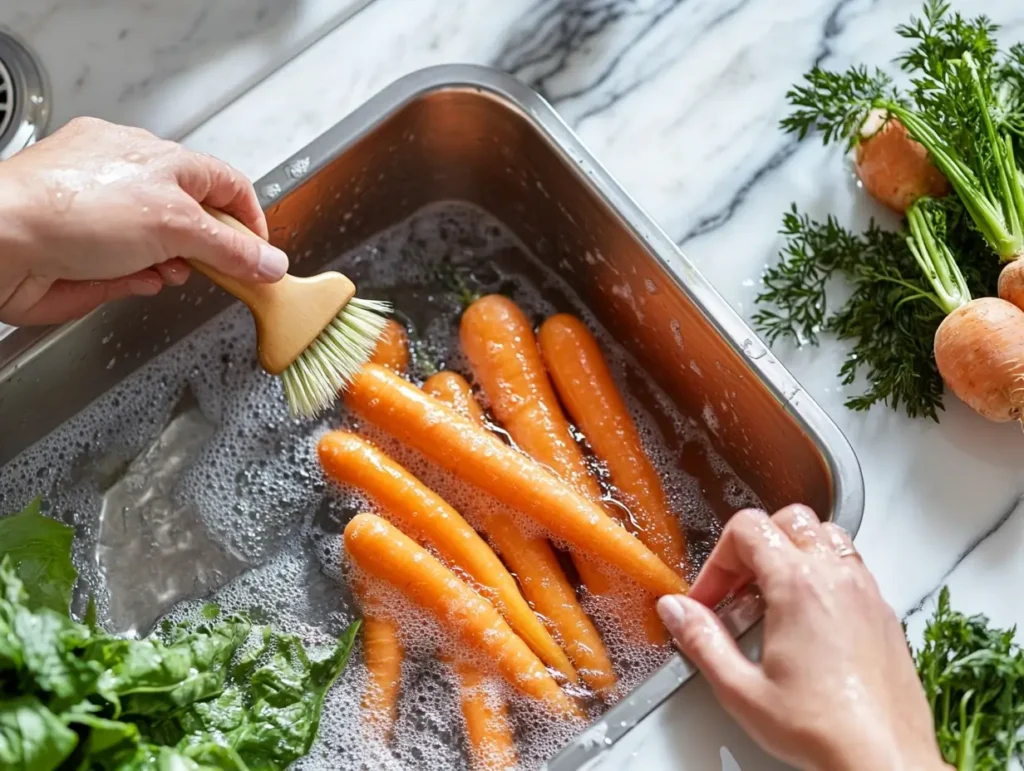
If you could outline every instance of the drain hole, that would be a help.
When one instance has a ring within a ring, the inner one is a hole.
[[[27,48],[9,34],[0,32],[0,161],[27,146],[43,135],[49,114],[49,103],[45,79],[39,63]]]
[[[4,62],[0,59],[0,137],[4,136],[11,122],[14,110],[14,87],[10,73]]]

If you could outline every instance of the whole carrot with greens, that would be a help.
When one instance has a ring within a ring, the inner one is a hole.
[[[610,518],[602,508],[577,493],[552,473],[521,453],[503,443],[493,434],[379,365],[367,364],[355,378],[346,394],[346,402],[357,414],[421,453],[462,480],[491,494],[500,501],[528,516],[557,538],[623,572],[653,594],[681,593],[687,590],[686,583],[638,540]]]
[[[553,712],[561,716],[579,716],[579,709],[559,687],[542,663],[521,638],[515,634],[491,603],[478,594],[428,552],[382,518],[369,514],[359,514],[350,521],[344,532],[346,551],[357,567],[365,573],[390,584],[409,600],[432,615],[464,645],[484,656],[511,685],[526,694],[541,701]]]
[[[913,45],[896,60],[912,76],[909,89],[897,89],[887,74],[857,66],[840,73],[815,68],[788,94],[793,110],[781,125],[802,138],[815,131],[828,143],[839,140],[857,148],[859,165],[869,164],[872,174],[862,174],[869,191],[891,206],[894,190],[906,215],[905,234],[887,233],[874,225],[860,237],[852,235],[833,220],[818,224],[795,213],[786,217],[784,231],[789,240],[781,264],[768,270],[755,321],[770,341],[783,336],[814,343],[822,329],[854,341],[854,351],[841,370],[844,383],[854,383],[859,373],[867,374],[869,391],[848,401],[848,406],[862,410],[881,400],[914,415],[936,416],[941,403],[943,381],[958,397],[987,418],[998,421],[1020,419],[1024,404],[1020,315],[984,295],[994,294],[1020,309],[1024,302],[1024,174],[1019,161],[1024,135],[1024,46],[1000,52],[994,38],[996,27],[985,17],[965,18],[940,0],[928,1],[921,16],[896,30]],[[838,273],[853,282],[853,295],[836,311],[828,307],[826,285]],[[933,178],[938,171],[953,194],[936,201],[945,190]]]
[[[685,536],[678,520],[669,510],[666,496],[657,472],[644,450],[639,432],[613,379],[596,340],[580,320],[568,314],[557,314],[541,324],[537,339],[544,362],[565,407],[595,453],[606,465],[613,484],[623,495],[637,528],[638,537],[668,565],[680,571],[684,569],[686,554]]]
[[[365,492],[392,518],[413,536],[431,544],[449,565],[463,571],[479,584],[481,592],[498,607],[513,628],[544,660],[574,683],[578,678],[568,658],[521,595],[514,579],[491,549],[457,511],[398,463],[367,441],[351,433],[336,431],[322,437],[318,446],[320,462],[327,475],[336,482],[353,486]]]
[[[580,604],[573,587],[565,575],[554,550],[545,538],[528,535],[521,530],[517,522],[504,511],[490,507],[485,502],[465,511],[472,521],[478,523],[492,545],[518,579],[524,595],[560,641],[583,681],[602,697],[607,697],[609,691],[617,682],[612,662],[598,631]],[[424,391],[430,392],[464,416],[480,424],[483,414],[464,378],[454,373],[441,372],[424,383]]]

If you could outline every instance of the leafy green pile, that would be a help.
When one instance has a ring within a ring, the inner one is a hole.
[[[1010,768],[1012,759],[1020,759],[1024,748],[1024,737],[1018,734],[1024,723],[1024,652],[1014,641],[1015,629],[1001,630],[991,628],[987,618],[979,615],[967,616],[951,610],[948,589],[943,587],[935,614],[926,627],[923,646],[915,655],[917,670],[933,713],[939,746],[945,760],[961,771],[991,771]]]
[[[884,71],[858,66],[841,73],[815,68],[787,95],[793,110],[780,124],[801,139],[816,132],[826,144],[843,141],[849,149],[861,141],[861,128],[873,110],[900,121],[951,183],[954,194],[939,201],[921,199],[910,209],[903,233],[889,233],[873,222],[865,233],[855,234],[830,217],[821,223],[795,209],[785,216],[782,233],[787,239],[779,264],[766,271],[755,324],[771,343],[784,338],[815,345],[823,332],[851,342],[853,348],[839,375],[846,385],[866,379],[866,391],[849,399],[846,406],[863,411],[880,401],[909,415],[935,418],[942,407],[942,383],[931,352],[935,332],[945,315],[974,296],[994,295],[1002,262],[1024,255],[1024,171],[1016,159],[1024,159],[1024,44],[1001,53],[994,38],[997,27],[983,15],[968,20],[940,0],[928,0],[922,16],[895,30],[912,45],[896,62],[911,78],[909,87],[901,91]],[[852,297],[835,307],[828,302],[833,278],[852,284]]]
[[[40,515],[38,500],[23,511],[0,521],[0,767],[33,771],[130,771],[134,769],[261,771],[281,769],[308,752],[317,732],[324,696],[346,664],[359,624],[348,627],[327,659],[310,661],[299,638],[262,627],[259,646],[246,649],[252,623],[242,614],[222,616],[215,605],[203,609],[204,622],[193,626],[165,624],[159,633],[141,640],[115,637],[98,628],[92,619],[77,624],[67,609],[77,575],[70,558],[73,529]]]

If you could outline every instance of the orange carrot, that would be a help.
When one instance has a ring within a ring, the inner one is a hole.
[[[470,749],[472,771],[505,771],[516,768],[517,762],[513,731],[506,704],[499,694],[487,693],[485,676],[477,666],[465,660],[458,660],[454,666],[459,682],[460,702]]]
[[[566,654],[555,641],[520,593],[514,579],[496,555],[466,521],[440,497],[399,464],[364,439],[346,432],[337,431],[324,435],[318,446],[320,461],[327,475],[339,483],[352,485],[364,491],[380,505],[384,512],[417,539],[428,541],[450,565],[463,571],[480,584],[481,591],[499,608],[512,627],[545,662],[556,669],[572,682],[579,680]]]
[[[385,367],[401,375],[405,374],[408,368],[409,360],[409,342],[407,332],[401,324],[393,319],[388,319],[371,357],[370,361]]]
[[[464,645],[481,653],[509,683],[526,694],[543,702],[554,712],[561,715],[580,715],[579,710],[549,674],[542,663],[521,638],[515,634],[491,603],[479,595],[427,551],[383,519],[371,514],[359,514],[348,523],[344,532],[346,550],[357,566],[367,574],[388,582],[412,602],[430,613]]]
[[[580,320],[567,314],[558,314],[545,321],[539,330],[538,339],[541,354],[561,399],[577,427],[581,430],[594,452],[607,466],[612,482],[622,493],[638,528],[638,537],[669,566],[682,571],[686,554],[685,536],[678,520],[669,512],[665,493],[656,470],[644,451],[638,430],[623,399],[616,386],[596,340]]]
[[[365,659],[367,670],[367,682],[362,701],[362,707],[370,724],[385,738],[390,736],[396,717],[402,665],[404,650],[398,637],[396,623],[370,597],[366,591],[360,591],[364,614],[362,627]]]
[[[439,400],[449,405],[462,415],[482,424],[485,420],[483,411],[474,397],[469,383],[459,374],[449,371],[442,371],[430,377],[423,385],[424,391]]]
[[[971,301],[953,311],[939,324],[934,341],[934,351],[937,367],[946,384],[954,394],[981,415],[995,422],[1024,421],[1024,311],[1008,301],[999,298],[983,297]]]
[[[909,136],[904,124],[881,108],[871,111],[862,128],[856,151],[856,173],[871,196],[897,213],[904,214],[914,201],[924,196],[941,197],[949,193],[950,185],[945,176],[932,162],[927,150]]]
[[[473,521],[478,523],[494,548],[517,577],[525,597],[558,637],[584,682],[602,697],[617,683],[612,663],[597,629],[580,604],[572,585],[565,575],[554,551],[546,539],[525,535],[513,519],[504,512],[487,506],[476,506],[471,512],[464,509]],[[465,379],[455,373],[441,372],[426,382],[423,389],[436,396],[462,415],[480,423],[483,415]],[[431,388],[431,381],[440,378]]]
[[[496,416],[522,450],[566,481],[578,494],[598,505],[601,497],[600,487],[588,469],[582,452],[571,435],[569,423],[562,412],[545,370],[530,324],[520,309],[510,300],[498,295],[491,295],[476,301],[464,312],[460,328],[460,340],[476,376]],[[616,594],[616,582],[605,566],[589,563],[588,554],[573,554],[573,560],[584,586],[597,597]],[[622,618],[627,628],[642,627],[649,642],[662,645],[668,639],[655,610],[655,598],[651,597],[639,610],[639,618]]]
[[[500,501],[526,515],[582,553],[591,555],[622,571],[653,594],[683,593],[688,589],[686,583],[638,540],[610,518],[600,507],[577,493],[552,473],[501,441],[487,430],[380,366],[368,363],[356,376],[346,394],[346,401],[358,414],[470,484],[490,493]]]

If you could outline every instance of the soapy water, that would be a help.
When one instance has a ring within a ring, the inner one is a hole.
[[[340,533],[356,512],[375,509],[367,499],[326,482],[316,461],[316,441],[325,431],[340,426],[365,429],[341,407],[319,420],[294,420],[288,414],[278,380],[263,373],[255,361],[253,324],[244,308],[235,305],[145,365],[68,422],[0,469],[0,511],[15,511],[37,495],[45,497],[46,513],[77,528],[73,559],[81,575],[74,609],[81,614],[88,596],[95,595],[100,621],[114,632],[146,635],[160,618],[195,619],[204,601],[216,601],[227,611],[242,610],[299,634],[313,653],[324,652],[359,612],[351,594]],[[418,383],[442,368],[471,375],[458,347],[458,321],[466,294],[500,292],[513,298],[536,324],[558,310],[578,313],[598,337],[669,497],[688,535],[690,578],[711,551],[727,512],[759,501],[714,450],[704,427],[677,407],[603,330],[567,284],[536,261],[503,225],[481,210],[462,203],[435,204],[338,259],[335,264],[354,279],[363,298],[391,300],[411,339],[410,378]],[[295,763],[299,769],[467,767],[465,744],[453,674],[436,657],[451,644],[429,618],[393,595],[388,606],[398,616],[405,650],[397,724],[389,743],[369,733],[359,705],[367,676],[359,649],[326,701],[319,736],[309,756]],[[620,676],[619,699],[665,661],[669,649],[637,644],[637,629],[623,628],[620,604],[580,594],[600,630]],[[585,726],[552,720],[542,709],[491,679],[488,687],[511,704],[521,768],[537,768]],[[446,476],[414,452],[375,432],[374,439],[461,510],[500,504]],[[590,465],[609,499],[617,498],[605,470],[582,441]],[[593,699],[586,701],[592,718],[603,708]],[[520,517],[524,529],[543,532]]]

